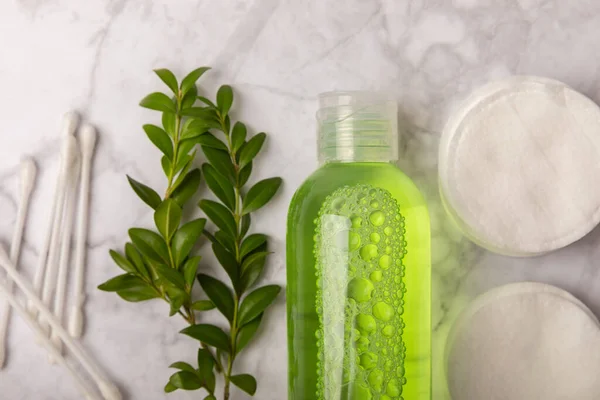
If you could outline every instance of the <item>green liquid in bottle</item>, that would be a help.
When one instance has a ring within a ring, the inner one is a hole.
[[[290,205],[287,240],[287,294],[289,373],[289,400],[431,400],[430,236],[428,212],[423,198],[411,180],[390,162],[339,160],[333,158],[319,169],[298,189]],[[351,158],[363,158],[354,153]]]

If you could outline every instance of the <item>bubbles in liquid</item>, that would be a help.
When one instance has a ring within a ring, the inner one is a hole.
[[[391,264],[391,257],[388,255],[383,255],[379,260],[379,266],[384,270],[389,268]]]
[[[370,300],[373,292],[374,288],[373,284],[368,280],[363,278],[355,278],[351,280],[348,286],[348,296],[358,302],[366,302]]]
[[[366,337],[363,336],[359,338],[356,345],[358,350],[362,352],[368,350],[370,344],[370,340]]]
[[[384,230],[384,233],[388,236],[392,235],[393,234],[393,230],[391,226],[387,226]]]
[[[377,271],[373,271],[370,275],[370,279],[374,282],[380,282],[382,279],[382,272],[378,270]]]
[[[380,235],[376,232],[372,232],[374,233],[371,233],[370,238],[371,242],[376,244],[379,243],[380,239],[381,239]]]
[[[355,228],[360,228],[362,225],[362,218],[359,217],[359,216],[355,216],[351,218],[352,227]]]
[[[377,392],[381,392],[383,388],[384,377],[384,373],[380,370],[376,369],[372,371],[371,372],[368,377],[368,381],[372,388],[376,390]]]
[[[359,314],[356,318],[356,323],[357,327],[361,333],[362,334],[369,334],[375,330],[376,328],[376,324],[375,320],[372,316],[364,314]]]
[[[370,352],[364,352],[360,357],[360,365],[367,370],[374,369],[377,365],[378,360],[378,356],[374,353]]]
[[[394,327],[391,325],[386,325],[382,331],[385,336],[390,337],[393,335],[394,331]]]
[[[357,381],[355,381],[353,386],[352,389],[352,394],[351,398],[354,400],[371,400],[372,396],[371,392],[368,387],[365,386],[361,384]]]
[[[370,214],[369,218],[371,223],[375,226],[382,226],[385,221],[385,214],[381,211],[375,211]]]
[[[389,396],[396,397],[400,395],[401,393],[401,388],[397,379],[391,379],[388,383],[386,392]]]
[[[361,241],[360,237],[357,233],[353,232],[350,232],[349,237],[349,250],[352,251],[356,250],[360,247]]]
[[[379,208],[379,202],[376,200],[372,200],[370,204],[371,207],[374,208]]]
[[[360,255],[364,261],[369,261],[373,258],[377,257],[378,252],[377,250],[377,246],[373,244],[370,244],[363,246],[360,251]]]
[[[392,307],[387,304],[383,302],[379,302],[373,306],[373,315],[378,319],[385,322],[389,321],[393,316],[394,315],[394,311]]]

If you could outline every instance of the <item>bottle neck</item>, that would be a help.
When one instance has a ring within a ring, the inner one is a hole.
[[[397,107],[396,102],[379,93],[363,92],[333,92],[321,94],[320,99],[320,107],[317,114],[318,124],[318,158],[321,165],[332,162],[372,162],[389,163],[398,159],[397,114]]]

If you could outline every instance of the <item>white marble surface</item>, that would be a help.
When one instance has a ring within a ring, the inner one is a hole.
[[[164,185],[157,152],[140,129],[143,123],[156,121],[156,115],[136,106],[144,95],[162,86],[150,70],[167,66],[180,75],[202,64],[215,67],[203,82],[209,93],[220,83],[233,83],[239,97],[234,113],[254,130],[270,132],[267,149],[256,169],[256,178],[280,174],[286,185],[269,210],[258,214],[255,228],[272,235],[272,256],[265,280],[285,284],[284,239],[286,208],[295,189],[315,166],[315,129],[316,93],[332,89],[387,89],[396,93],[402,109],[403,164],[435,202],[435,148],[441,127],[455,103],[482,82],[516,73],[543,75],[562,80],[600,102],[600,3],[596,0],[419,0],[409,1],[257,0],[253,1],[113,0],[5,0],[0,3],[0,132],[4,141],[0,149],[0,237],[7,243],[14,222],[17,164],[22,154],[34,155],[42,171],[35,195],[24,248],[23,269],[31,276],[46,224],[49,202],[57,166],[59,117],[67,110],[76,109],[99,128],[101,136],[94,168],[88,280],[87,331],[84,342],[131,400],[161,400],[171,361],[193,359],[197,344],[176,333],[185,326],[181,320],[166,318],[166,304],[127,304],[115,296],[95,290],[95,286],[117,272],[106,251],[123,244],[128,227],[151,225],[151,215],[129,188],[124,176],[126,172],[158,188]],[[578,243],[548,256],[531,259],[511,259],[475,250],[445,224],[441,211],[433,205],[435,232],[445,232],[434,239],[434,287],[435,361],[438,368],[442,340],[452,318],[469,297],[495,285],[524,279],[553,283],[576,294],[596,312],[600,314],[600,280],[598,276],[600,230]],[[0,373],[0,391],[2,399],[68,400],[82,399],[64,370],[50,365],[23,322],[15,317],[10,333],[10,366]],[[281,400],[286,398],[286,338],[284,296],[266,318],[261,334],[240,360],[238,370],[255,374],[259,382],[257,400]],[[172,399],[195,399],[203,397],[194,392],[171,394]],[[443,399],[436,379],[436,399]],[[248,397],[236,390],[234,400]]]

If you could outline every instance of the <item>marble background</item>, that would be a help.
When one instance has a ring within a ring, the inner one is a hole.
[[[510,259],[475,249],[447,224],[436,200],[435,173],[437,139],[448,114],[469,91],[487,81],[513,74],[537,74],[562,80],[598,102],[600,98],[600,3],[596,0],[346,0],[232,0],[214,1],[154,0],[3,0],[0,4],[0,130],[3,142],[0,148],[0,237],[7,243],[15,220],[17,166],[21,155],[31,154],[41,168],[25,239],[22,268],[31,277],[46,224],[57,165],[59,124],[62,113],[75,108],[102,132],[93,169],[92,215],[89,240],[88,317],[84,343],[131,400],[165,399],[162,389],[170,372],[166,367],[175,360],[193,360],[196,343],[177,334],[184,321],[166,318],[167,306],[158,302],[144,305],[128,304],[114,296],[96,291],[95,286],[117,272],[106,251],[123,244],[128,227],[151,225],[151,215],[130,190],[125,179],[126,172],[158,189],[164,186],[157,150],[147,141],[140,125],[157,120],[155,114],[136,106],[141,97],[162,86],[150,70],[167,66],[180,75],[202,64],[215,68],[202,82],[208,94],[222,83],[232,83],[238,95],[234,113],[254,130],[271,133],[265,153],[256,170],[255,179],[279,174],[286,182],[272,206],[257,215],[255,229],[271,234],[274,253],[264,280],[285,284],[284,239],[286,208],[295,189],[316,166],[315,129],[316,94],[333,89],[386,89],[396,93],[401,109],[402,166],[419,182],[431,203],[433,220],[435,367],[439,369],[443,340],[455,315],[470,297],[491,287],[512,281],[531,280],[551,283],[569,290],[600,314],[600,280],[598,274],[600,230],[555,254],[529,259]],[[44,353],[22,321],[15,317],[10,332],[10,356],[8,368],[0,372],[0,392],[3,399],[69,400],[82,399],[65,370],[48,364]],[[286,399],[286,355],[285,300],[282,295],[263,325],[261,334],[239,361],[238,370],[254,374],[259,380],[258,400]],[[171,399],[198,399],[200,394],[177,392]],[[436,399],[443,399],[443,382],[436,378]],[[236,390],[232,399],[239,400],[248,397]]]

